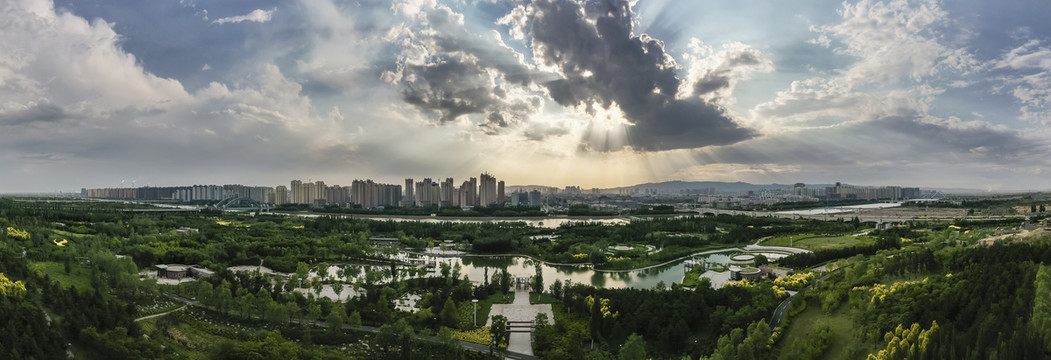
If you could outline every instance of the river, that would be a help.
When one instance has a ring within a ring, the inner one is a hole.
[[[869,209],[880,209],[885,208],[898,207],[902,205],[901,201],[891,203],[875,203],[855,205],[826,207],[808,209],[783,211],[776,212],[776,214],[796,215],[800,215],[804,216],[809,215],[835,214],[840,213],[845,213]]]

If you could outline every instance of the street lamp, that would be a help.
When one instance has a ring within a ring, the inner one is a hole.
[[[474,309],[474,326],[477,327],[477,304],[479,300],[477,299],[472,299],[472,301]]]

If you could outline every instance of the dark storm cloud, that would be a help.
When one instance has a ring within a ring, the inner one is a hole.
[[[406,87],[402,92],[405,101],[418,107],[436,111],[440,114],[440,122],[452,121],[463,115],[482,112],[496,101],[496,94],[488,85],[488,79],[484,78],[484,72],[479,71],[478,67],[471,64],[466,64],[454,59],[450,59],[436,64],[420,65],[407,65],[403,71],[416,81],[405,83]]]
[[[738,125],[716,106],[692,99],[677,99],[676,95],[681,81],[676,75],[677,64],[665,53],[663,42],[645,35],[633,35],[633,15],[628,0],[579,1],[533,1],[529,7],[512,14],[506,19],[531,39],[535,61],[558,68],[563,78],[543,83],[550,96],[562,106],[597,105],[607,108],[616,103],[633,125],[628,127],[630,145],[636,150],[653,151],[731,144],[753,137],[753,132]],[[598,146],[592,149],[607,151],[616,150]]]
[[[69,117],[60,107],[49,103],[45,103],[36,105],[26,109],[0,113],[0,125],[15,126],[48,123],[55,123]]]
[[[522,91],[514,92],[507,88],[526,89],[532,82],[532,71],[522,64],[514,51],[499,44],[495,39],[467,32],[461,15],[443,5],[431,7],[425,6],[415,16],[412,24],[401,35],[401,44],[405,52],[420,57],[415,59],[404,58],[399,61],[397,69],[384,75],[391,83],[402,86],[402,100],[421,109],[436,112],[440,123],[448,123],[466,115],[479,114],[476,120],[480,129],[487,134],[499,134],[503,129],[519,123],[533,113],[540,104],[539,96],[526,94]]]

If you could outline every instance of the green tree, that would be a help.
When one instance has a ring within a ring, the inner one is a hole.
[[[554,283],[551,286],[551,295],[559,299],[562,299],[563,295],[563,284],[561,280],[560,279],[556,279]]]
[[[303,288],[304,285],[303,283],[309,275],[309,271],[310,271],[309,267],[306,263],[302,262],[298,262],[296,268],[295,272],[295,276],[300,282],[296,285]]]
[[[346,316],[345,311],[345,307],[338,303],[332,307],[326,321],[330,331],[334,334],[341,332]]]
[[[536,315],[534,322],[534,338],[533,345],[534,353],[538,356],[543,357],[551,348],[558,335],[555,328],[549,324],[548,318],[546,314],[541,312]]]
[[[446,300],[440,313],[441,325],[448,327],[455,327],[457,324],[457,310],[454,302],[451,297]]]
[[[462,359],[464,356],[464,349],[460,342],[453,336],[453,332],[450,328],[442,326],[438,331],[437,336],[439,343],[447,350],[445,359]]]
[[[607,259],[606,258],[606,253],[599,249],[596,249],[590,253],[589,258],[590,262],[596,265],[600,265],[605,263]]]
[[[532,292],[537,293],[538,295],[543,293],[544,289],[544,283],[540,264],[539,266],[537,264],[535,274],[533,277],[531,285],[532,289]]]
[[[642,337],[634,333],[632,333],[621,347],[617,356],[619,360],[646,360],[646,355],[645,342]]]
[[[501,292],[505,293],[509,293],[512,283],[512,277],[505,267],[503,268],[499,274],[499,284]]]
[[[307,306],[307,311],[311,320],[314,321],[320,320],[321,315],[322,311],[319,303],[316,301]]]
[[[502,315],[495,315],[491,317],[492,323],[490,330],[493,342],[490,345],[491,348],[497,347],[501,344],[507,342],[509,338],[509,334],[507,330],[507,323],[508,319]]]
[[[361,326],[362,322],[361,316],[359,312],[355,311],[349,316],[348,320],[348,324],[355,328],[357,328]]]

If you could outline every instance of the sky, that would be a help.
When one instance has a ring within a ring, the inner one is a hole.
[[[856,1],[663,0],[455,1],[219,0],[84,1],[12,0],[0,4],[0,192],[77,191],[81,188],[207,184],[279,185],[297,179],[343,184],[366,178],[398,184],[405,178],[466,178],[487,171],[511,185],[611,187],[670,180],[770,183],[842,183],[998,190],[1051,189],[1051,21],[1051,3],[1044,0]]]

